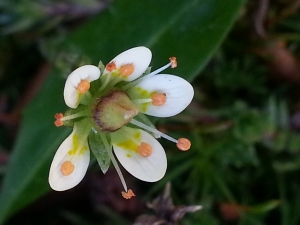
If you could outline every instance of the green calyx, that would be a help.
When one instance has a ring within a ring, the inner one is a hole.
[[[117,89],[111,91],[107,94],[101,97],[96,99],[91,112],[91,116],[95,125],[95,127],[98,131],[107,132],[113,132],[119,129],[130,122],[132,118],[138,114],[138,109],[132,102],[127,94],[123,91]]]

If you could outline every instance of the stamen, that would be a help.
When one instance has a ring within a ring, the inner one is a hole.
[[[77,91],[82,94],[86,93],[90,88],[90,82],[86,80],[80,80],[82,81],[78,84],[77,89]]]
[[[150,98],[145,98],[147,99],[135,99],[131,101],[136,104],[148,103],[154,101]]]
[[[63,125],[63,120],[62,122],[63,114],[62,113],[59,113],[55,114],[55,119],[56,119],[54,123],[56,127],[59,127]]]
[[[121,192],[122,196],[126,199],[132,199],[130,198],[135,196],[135,195],[131,189],[129,189],[128,192],[124,192],[124,191]]]
[[[170,62],[164,66],[144,76],[134,81],[129,83],[122,87],[122,90],[126,90],[134,86],[139,83],[143,80],[147,78],[149,78],[155,75],[168,68],[168,67],[175,68],[177,66],[177,62],[175,57],[172,57],[170,58]],[[175,61],[174,59],[175,58]]]
[[[140,122],[134,119],[133,119],[129,122],[141,128],[157,135],[160,137],[164,138],[172,142],[176,143],[178,148],[183,151],[185,151],[189,150],[191,146],[191,142],[188,139],[184,138],[180,138],[177,140],[161,132],[154,128],[147,126],[147,125]]]
[[[133,64],[127,64],[123,65],[120,67],[120,71],[119,72],[121,76],[125,76],[125,77],[129,76],[134,72],[134,68]]]
[[[172,64],[171,63],[171,68],[173,68],[177,67],[177,62],[176,57],[170,57],[169,59]]]
[[[106,70],[110,72],[111,72],[117,69],[116,66],[115,62],[113,61],[109,63],[106,65]]]
[[[99,133],[104,145],[107,152],[117,172],[117,174],[118,174],[125,191],[125,192],[130,191],[127,188],[127,186],[124,178],[121,171],[115,158],[112,152],[111,146],[109,144],[105,135],[106,134],[100,133]]]
[[[147,157],[151,155],[152,153],[152,148],[148,143],[144,142],[142,142],[138,147],[137,149],[139,154],[144,157]]]
[[[56,115],[54,116],[56,120],[54,123],[56,127],[62,126],[64,121],[66,121],[74,119],[81,117],[87,116],[88,115],[88,111],[86,110],[82,110],[84,111],[77,112],[77,113],[65,116],[61,113],[54,114]]]
[[[61,166],[61,172],[64,176],[68,176],[73,173],[75,167],[73,163],[70,161],[65,161]]]
[[[129,122],[143,129],[151,132],[158,135],[160,137],[162,137],[166,139],[175,143],[177,143],[177,140],[161,132],[156,129],[146,125],[147,124],[144,124],[134,119],[133,119]]]
[[[191,145],[191,143],[188,139],[184,138],[179,138],[178,141],[177,145],[178,149],[183,150],[181,151],[186,151],[190,149]]]
[[[166,94],[164,93],[155,93],[154,94],[153,93],[151,97],[152,101],[152,104],[155,106],[161,106],[165,104],[166,102]]]

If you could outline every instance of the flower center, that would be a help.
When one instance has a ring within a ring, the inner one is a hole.
[[[124,92],[120,90],[113,90],[100,98],[97,98],[91,112],[93,120],[95,124],[99,131],[108,132],[113,132],[119,129],[130,122],[132,118],[138,114],[138,108],[133,104],[128,95]]]

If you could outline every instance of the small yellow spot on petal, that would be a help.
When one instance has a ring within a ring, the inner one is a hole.
[[[130,199],[135,196],[135,195],[131,189],[130,189],[126,192],[122,191],[121,193],[124,198],[126,199]]]
[[[151,97],[152,101],[152,104],[155,106],[161,106],[165,104],[166,102],[166,94],[164,93],[155,93],[154,94],[153,93]]]
[[[173,68],[177,67],[177,62],[176,57],[170,57],[169,59],[172,64],[171,63],[171,68]]]
[[[125,76],[125,77],[129,76],[134,72],[134,68],[133,64],[124,64],[126,65],[122,65],[120,68],[119,72],[121,76]]]
[[[61,166],[61,172],[64,176],[68,176],[68,175],[72,174],[72,171],[73,173],[75,167],[74,166],[72,162],[70,161],[65,161]]]
[[[148,143],[142,142],[140,146],[139,144],[137,151],[138,149],[138,152],[141,156],[146,157],[150,156],[152,153],[152,148]]]
[[[129,159],[131,156],[130,154],[126,154],[126,155]]]
[[[188,139],[184,138],[179,138],[178,141],[177,145],[178,149],[183,150],[181,151],[186,151],[190,149],[191,145],[191,143]]]
[[[63,121],[61,119],[63,118],[63,114],[62,113],[58,113],[54,115],[56,116],[55,117],[56,121],[54,123],[56,127],[62,126],[63,125]]]
[[[134,134],[134,137],[136,140],[140,140],[141,136],[141,134],[142,133],[138,132]]]
[[[117,69],[116,66],[115,62],[114,61],[109,63],[106,65],[106,70],[110,72],[111,72]]]
[[[82,94],[86,93],[87,89],[88,91],[90,87],[90,82],[86,80],[81,80],[81,81],[77,87],[77,91]]]
[[[128,140],[122,142],[116,143],[116,145],[124,149],[134,151],[134,152],[136,151],[138,147],[136,143],[131,140],[128,139]]]

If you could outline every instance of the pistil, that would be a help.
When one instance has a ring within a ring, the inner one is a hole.
[[[132,102],[129,97],[125,92],[118,90],[113,90],[95,101],[94,106],[92,110],[92,117],[95,124],[95,128],[102,132],[113,132],[119,129],[128,123],[129,123],[132,118],[138,114],[138,108]]]

